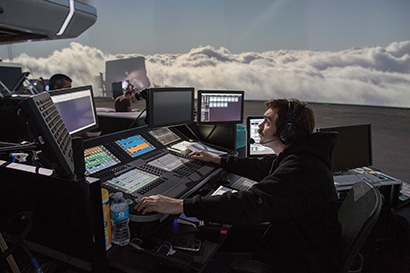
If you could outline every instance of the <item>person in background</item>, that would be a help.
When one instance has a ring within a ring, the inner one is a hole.
[[[191,158],[219,165],[227,171],[249,178],[258,182],[248,189],[233,193],[229,191],[217,196],[197,196],[185,199],[175,199],[160,195],[151,196],[142,198],[134,208],[143,213],[154,211],[169,214],[177,214],[184,213],[187,217],[192,216],[204,221],[231,224],[235,226],[256,226],[262,223],[270,224],[260,236],[256,238],[257,246],[251,251],[250,258],[270,264],[278,272],[338,272],[341,231],[341,226],[338,220],[338,201],[331,171],[332,164],[331,153],[337,142],[337,133],[314,133],[315,121],[314,111],[307,103],[294,99],[273,99],[265,103],[266,109],[263,122],[259,126],[260,143],[272,149],[276,154],[261,159],[254,158],[221,157],[202,151],[195,151],[190,154]],[[240,237],[235,243],[240,245],[243,241]],[[234,253],[239,246],[235,245]]]
[[[134,90],[131,90],[127,89],[124,94],[120,96],[115,99],[115,111],[118,112],[131,112],[132,110],[131,102],[134,102],[136,99]]]
[[[62,74],[54,74],[49,80],[49,90],[55,90],[60,89],[71,88],[72,86],[72,79],[66,75]]]

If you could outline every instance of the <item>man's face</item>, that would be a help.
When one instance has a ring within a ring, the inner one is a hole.
[[[72,86],[72,83],[70,81],[66,80],[65,79],[62,87],[62,89],[69,88],[73,87]]]
[[[261,142],[265,142],[271,140],[276,137],[277,131],[276,125],[277,113],[277,109],[268,109],[264,114],[264,118],[263,122],[258,125],[259,129],[258,128],[258,132],[260,136],[260,140]]]

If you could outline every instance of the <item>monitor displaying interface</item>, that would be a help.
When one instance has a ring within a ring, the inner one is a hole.
[[[104,170],[121,163],[121,161],[108,150],[104,146],[100,145],[100,146],[93,147],[85,150],[84,152],[84,156],[86,169],[87,174],[91,174]]]
[[[98,126],[98,122],[93,95],[92,86],[84,86],[73,88],[48,91],[51,97],[71,136],[78,136],[84,133],[97,128]]]
[[[247,116],[246,132],[247,136],[247,143],[246,156],[249,157],[259,157],[271,154],[275,154],[273,150],[260,144],[259,141],[260,140],[258,130],[259,129],[258,125],[263,122],[263,115],[259,115],[257,116]],[[252,138],[254,142],[252,145],[249,140]]]
[[[198,117],[197,121],[199,124],[234,123],[243,123],[244,101],[244,91],[233,91],[211,90],[198,90]]]
[[[337,127],[319,128],[318,132],[330,131],[334,131],[338,132],[338,142],[333,151],[332,157],[333,159],[333,164],[332,171],[345,171],[350,169],[371,166],[373,162],[372,157],[372,147],[371,124],[363,124],[361,125],[343,126]]]
[[[194,122],[194,88],[188,87],[165,87],[163,88],[151,88],[147,90],[148,94],[147,105],[147,121],[148,127],[152,129],[160,127],[175,126],[185,124],[189,124]]]
[[[125,137],[121,137],[115,140],[101,140],[103,144],[102,144],[85,149],[84,155],[86,170],[87,174],[92,174],[106,170],[112,167],[125,162],[128,160],[136,158],[156,149],[155,146],[140,134],[136,134]]]

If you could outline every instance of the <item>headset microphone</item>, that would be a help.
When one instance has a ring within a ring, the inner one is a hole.
[[[265,144],[275,141],[279,139],[279,137],[275,137],[277,138],[274,138],[271,140],[263,142],[259,142],[259,144]],[[256,142],[253,138],[249,138],[248,141],[249,144],[255,144]]]

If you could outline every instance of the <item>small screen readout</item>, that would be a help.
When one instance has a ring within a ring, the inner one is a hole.
[[[174,155],[170,154],[167,154],[163,156],[148,163],[148,165],[154,166],[161,169],[168,171],[172,171],[177,168],[188,162],[189,160],[185,158],[178,157]]]
[[[128,138],[116,141],[120,146],[123,150],[124,150],[132,157],[137,157],[144,154],[149,152],[155,149],[151,144],[140,136],[138,135],[134,135],[136,136],[128,137]]]
[[[118,159],[102,146],[98,146],[84,150],[84,156],[85,160],[86,170],[88,174],[92,174],[106,169],[119,163],[121,162]]]
[[[152,131],[148,132],[154,137],[161,143],[164,145],[167,145],[171,143],[181,139],[181,138],[169,129],[170,128],[164,127],[160,127],[162,128],[153,129]]]
[[[126,172],[112,179],[106,181],[105,184],[112,186],[114,186],[120,188],[125,192],[131,194],[134,192],[147,185],[158,178],[158,176],[153,175],[136,169],[132,169],[132,170]]]

